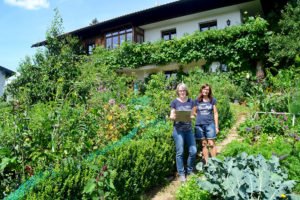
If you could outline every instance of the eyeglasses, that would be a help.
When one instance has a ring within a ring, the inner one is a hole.
[[[186,90],[177,90],[180,92],[186,92]]]

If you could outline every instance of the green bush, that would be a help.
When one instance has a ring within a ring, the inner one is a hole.
[[[152,99],[149,106],[152,107],[152,110],[149,114],[151,115],[151,113],[155,113],[159,115],[159,117],[164,118],[169,115],[170,111],[170,104],[172,100],[176,97],[176,93],[175,90],[170,90],[171,87],[172,89],[172,84],[173,80],[171,79],[166,79],[164,74],[163,73],[159,73],[151,76],[151,78],[146,85],[146,88],[145,95]]]
[[[238,131],[240,135],[247,137],[251,140],[254,141],[263,133],[270,135],[288,135],[290,132],[291,127],[292,129],[292,119],[291,115],[285,115],[261,114],[255,119],[248,119],[240,126]]]
[[[24,198],[19,196],[15,198],[19,199],[28,199],[32,200],[47,199],[83,199],[83,189],[85,185],[88,181],[93,175],[93,170],[91,170],[87,164],[82,165],[76,160],[68,159],[56,164],[52,170],[47,171],[40,175],[38,174],[34,175],[37,177],[40,176],[41,181],[38,181],[36,185],[29,190],[23,191],[25,194]]]
[[[165,181],[165,177],[169,176],[173,172],[174,166],[174,157],[175,153],[174,151],[173,142],[170,137],[165,137],[167,138],[162,138],[156,141],[152,139],[133,141],[126,145],[113,151],[109,157],[107,157],[107,161],[108,165],[112,167],[118,174],[114,182],[116,190],[116,196],[120,199],[124,199],[137,198],[141,193],[154,186]]]
[[[144,130],[139,139],[127,142],[118,147],[114,148],[103,156],[94,157],[93,160],[88,159],[84,161],[69,159],[65,159],[55,164],[53,169],[43,173],[42,177],[35,186],[26,193],[26,199],[35,199],[42,198],[47,199],[51,197],[54,199],[87,199],[95,197],[102,198],[105,196],[110,199],[128,199],[137,198],[143,192],[152,187],[165,181],[165,178],[174,172],[174,160],[175,150],[173,142],[170,135],[169,124],[164,125],[160,123],[159,127],[166,131],[157,135],[158,131],[152,127]],[[39,176],[37,172],[36,176]]]
[[[262,134],[258,140],[253,144],[249,142],[245,141],[242,142],[238,141],[234,141],[227,145],[224,149],[221,154],[221,157],[227,157],[232,156],[232,157],[236,156],[242,152],[245,152],[250,155],[256,155],[260,154],[264,156],[266,159],[270,159],[273,154],[280,156],[290,155],[292,151],[292,144],[286,141],[286,137],[282,136],[277,136],[273,138],[268,138],[268,135],[264,134]]]
[[[177,190],[176,195],[176,199],[179,200],[210,200],[211,198],[210,193],[202,189],[199,187],[197,178],[194,176],[193,176],[183,185]]]
[[[269,60],[276,66],[283,67],[288,66],[294,63],[294,60],[297,55],[299,56],[300,45],[299,43],[300,37],[298,28],[300,25],[299,17],[300,13],[300,0],[295,0],[293,1],[289,1],[285,8],[282,12],[282,16],[278,24],[280,29],[278,33],[274,33],[268,38],[270,47],[270,51],[268,54]]]

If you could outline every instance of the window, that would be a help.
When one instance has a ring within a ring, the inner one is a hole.
[[[223,72],[227,72],[228,70],[228,66],[225,64],[221,64],[221,71]]]
[[[95,47],[95,43],[89,43],[87,46],[87,54],[90,55],[92,54],[93,50]]]
[[[172,30],[162,31],[162,39],[165,40],[170,40],[175,38],[176,36],[176,29],[170,29]]]
[[[165,71],[164,73],[166,78],[168,79],[172,77],[176,77],[177,75],[177,71]]]
[[[210,21],[212,22],[207,22],[201,23],[199,24],[200,28],[200,31],[204,31],[208,30],[217,29],[217,21]]]
[[[106,48],[111,49],[115,48],[122,44],[123,42],[128,41],[132,41],[132,28],[128,28],[130,29],[116,31],[114,32],[108,33],[105,35],[106,41],[105,39],[106,43],[105,44]]]

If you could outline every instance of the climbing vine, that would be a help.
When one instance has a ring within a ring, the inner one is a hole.
[[[263,54],[268,46],[266,40],[268,23],[263,19],[258,17],[256,18],[249,18],[245,25],[228,27],[221,30],[211,30],[203,32],[196,32],[193,34],[182,37],[183,38],[166,41],[160,41],[153,43],[134,44],[130,43],[124,43],[121,47],[110,52],[103,61],[117,68],[136,68],[147,65],[152,64],[160,65],[175,62],[184,64],[203,59],[207,61],[208,64],[214,61],[219,61],[228,65],[231,70],[239,70],[251,66],[254,61],[265,59]],[[102,55],[104,50],[100,50]]]

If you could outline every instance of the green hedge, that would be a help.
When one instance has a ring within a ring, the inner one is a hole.
[[[25,199],[89,199],[95,197],[99,198],[101,195],[106,195],[110,199],[128,199],[137,198],[143,192],[156,185],[164,182],[166,177],[174,171],[174,160],[175,150],[171,136],[170,123],[161,122],[157,126],[157,130],[153,127],[145,130],[141,133],[137,140],[132,140],[114,149],[105,156],[98,156],[94,161],[86,162],[82,162],[70,160],[57,164],[52,171],[44,174],[45,178],[36,186],[31,189],[26,195]],[[95,181],[99,178],[99,174],[103,173],[103,166],[107,167],[111,173],[106,174],[106,177],[102,184],[101,188],[98,187],[91,189],[92,192],[82,192],[89,190],[87,184],[92,181],[100,185],[100,181]],[[157,134],[159,128],[161,132]],[[109,186],[112,182],[113,187]],[[94,191],[98,188],[100,191]]]

